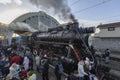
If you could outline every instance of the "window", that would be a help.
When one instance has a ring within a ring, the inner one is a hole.
[[[108,27],[108,31],[115,31],[115,27]]]

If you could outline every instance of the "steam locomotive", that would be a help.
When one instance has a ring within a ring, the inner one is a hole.
[[[50,51],[53,51],[54,55],[55,56],[52,56],[51,64],[54,65],[54,62],[56,58],[62,59],[61,60],[63,64],[63,67],[66,73],[68,73],[68,74],[72,72],[76,69],[77,69],[77,67],[78,61],[79,61],[85,57],[88,57],[93,63],[94,65],[94,58],[92,53],[88,44],[88,38],[90,34],[95,32],[95,28],[94,27],[84,28],[79,27],[79,26],[78,22],[74,22],[72,23],[64,24],[59,26],[55,28],[51,28],[46,31],[40,31],[32,33],[31,38],[30,36],[30,40],[32,44],[32,46],[36,46],[46,49]]]

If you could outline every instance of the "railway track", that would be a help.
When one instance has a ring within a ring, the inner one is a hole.
[[[110,59],[116,61],[120,62],[120,57],[118,58],[119,57],[110,56]]]
[[[119,54],[116,55],[115,53],[114,55],[110,55],[110,61],[109,64],[106,64],[105,61],[100,59],[100,57],[99,58],[100,61],[99,61],[99,65],[103,66],[104,68],[106,68],[106,70],[108,69],[108,72],[106,72],[104,76],[107,78],[105,80],[120,80],[120,57],[119,57],[120,55]],[[103,80],[104,80],[104,79]]]

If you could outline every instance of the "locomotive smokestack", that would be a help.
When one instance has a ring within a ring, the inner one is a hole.
[[[77,22],[77,18],[76,20],[75,17],[73,14],[70,14],[70,17],[69,15],[71,22],[75,23],[73,22]]]

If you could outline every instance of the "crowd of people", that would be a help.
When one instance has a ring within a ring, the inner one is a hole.
[[[40,73],[41,73],[42,79],[43,80],[50,80],[49,77],[49,58],[51,58],[53,54],[53,52],[42,49],[36,49],[32,50],[28,47],[21,46],[19,47],[11,46],[13,47],[9,47],[3,48],[5,47],[0,47],[0,66],[1,74],[0,76],[6,80],[39,80],[36,71]],[[86,58],[81,60],[78,62],[78,70],[76,70],[69,75],[68,76],[66,79],[69,80],[98,80],[95,74],[92,70],[91,68],[92,68],[90,61],[88,57],[84,57]],[[54,65],[55,69],[54,72],[55,76],[55,80],[62,80],[62,78],[61,77],[64,71],[62,63],[60,58],[59,57],[57,61]]]
[[[23,80],[25,79],[32,80],[30,79],[31,78],[30,76],[34,74],[32,70],[33,70],[33,59],[32,54],[30,50],[30,49],[23,47],[18,47],[12,46],[14,47],[0,47],[0,68],[1,72],[0,76],[2,77],[0,77],[1,79],[10,80]],[[31,79],[34,80],[35,80],[37,79]],[[36,77],[36,76],[37,75],[33,76]]]
[[[52,54],[52,52],[48,52],[47,50],[39,49],[35,49],[32,51],[29,47],[21,46],[17,47],[13,46],[11,47],[0,47],[0,68],[1,72],[0,75],[0,79],[9,80],[39,80],[37,76],[36,72],[40,72],[42,77],[42,80],[49,80],[49,75],[48,77],[49,69],[49,60],[48,60]],[[54,72],[56,76],[56,78],[57,80],[61,80],[61,75],[63,71],[63,67],[61,61],[62,60],[58,60],[56,64],[55,63],[55,68],[56,68]]]

